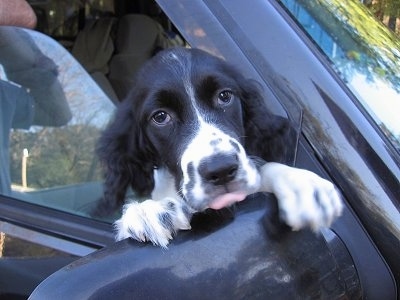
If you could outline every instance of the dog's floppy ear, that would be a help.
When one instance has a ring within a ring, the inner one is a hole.
[[[290,157],[288,152],[295,149],[290,149],[292,144],[293,134],[293,129],[288,119],[272,114],[268,108],[265,99],[264,100],[258,83],[250,80],[241,81],[241,94],[245,133],[245,147],[248,154],[261,158],[266,161],[270,161],[286,163],[287,158]]]
[[[153,152],[148,144],[142,131],[142,126],[140,126],[140,120],[134,117],[134,113],[132,109],[132,101],[126,99],[118,107],[114,118],[110,124],[105,130],[99,140],[97,148],[97,153],[104,168],[105,175],[104,188],[104,197],[97,207],[94,212],[95,215],[106,215],[112,213],[123,204],[128,187],[131,186],[134,192],[139,196],[149,196],[154,187],[154,179],[153,175],[154,167],[154,161],[152,157]]]

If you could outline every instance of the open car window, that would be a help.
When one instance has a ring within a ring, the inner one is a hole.
[[[167,47],[185,46],[183,39],[169,30],[154,18],[144,14],[128,14],[118,18],[111,16],[105,11],[96,11],[92,6],[82,27],[75,32],[62,29],[69,23],[77,21],[75,14],[79,12],[79,6],[71,4],[70,8],[75,12],[71,18],[51,18],[62,13],[68,3],[45,2],[32,4],[37,14],[43,11],[52,21],[45,26],[41,23],[44,18],[39,17],[39,26],[40,32],[10,27],[0,27],[0,115],[0,157],[1,161],[0,180],[0,194],[25,201],[92,218],[90,213],[102,196],[102,170],[95,152],[98,137],[113,115],[116,104],[125,98],[133,82],[134,75],[141,65],[158,51]],[[60,28],[52,26],[57,22],[61,22]],[[113,215],[105,221],[112,221]],[[51,34],[55,40],[46,35]]]
[[[125,98],[133,82],[134,75],[143,63],[160,50],[169,47],[186,45],[181,37],[174,33],[154,17],[143,14],[130,13],[117,18],[114,11],[108,11],[109,6],[100,5],[97,11],[94,1],[89,8],[65,2],[48,1],[31,3],[39,18],[38,28],[41,32],[9,27],[0,27],[0,166],[0,194],[17,199],[92,218],[90,213],[102,196],[102,170],[95,152],[98,137],[113,115],[116,104]],[[78,17],[82,8],[87,13],[82,24]],[[69,29],[65,29],[71,21],[75,25]],[[105,221],[112,221],[115,216],[111,216]],[[73,11],[71,16],[67,11]]]
[[[0,179],[0,194],[24,201],[91,218],[91,212],[103,195],[102,170],[95,152],[98,137],[113,115],[115,104],[123,100],[132,86],[134,75],[143,63],[160,50],[169,47],[186,45],[182,38],[171,29],[171,24],[164,19],[160,21],[161,10],[150,3],[142,13],[131,7],[132,13],[120,12],[126,10],[110,1],[94,1],[82,3],[65,1],[40,1],[30,3],[38,17],[37,31],[8,27],[0,27],[0,115],[0,158],[1,162]],[[116,216],[111,216],[105,220],[110,223]]]
[[[199,47],[229,60],[237,57],[238,53],[226,52],[222,45],[208,39],[209,24],[180,22],[179,10],[168,8],[164,13],[159,6],[149,6],[146,13],[128,13],[118,16],[118,7],[111,11],[108,6],[96,10],[94,6],[84,8],[85,22],[80,22],[79,15],[82,11],[79,5],[70,5],[72,14],[56,18],[68,6],[66,2],[45,1],[32,4],[39,18],[38,29],[44,33],[9,27],[0,27],[0,80],[1,87],[0,118],[0,157],[1,161],[0,180],[0,194],[24,201],[91,218],[90,213],[102,196],[102,170],[95,152],[98,137],[113,115],[115,105],[126,97],[133,83],[134,75],[143,63],[160,50],[174,46]],[[293,144],[285,163],[294,164],[298,134],[301,126],[301,109],[290,103],[290,111],[285,110],[280,102],[284,97],[277,98],[264,84],[263,90],[273,112],[286,116],[294,121]],[[240,63],[250,68],[240,68],[250,77],[257,76],[245,59]],[[75,25],[69,29],[64,28],[71,22]],[[105,221],[112,221],[117,216],[112,216]],[[46,18],[40,16],[41,12],[46,13]],[[166,14],[174,21],[175,27]],[[51,35],[55,40],[46,35]]]

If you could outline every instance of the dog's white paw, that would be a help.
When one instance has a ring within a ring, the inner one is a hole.
[[[269,190],[274,193],[278,200],[281,219],[295,230],[298,230],[305,227],[309,227],[315,231],[323,227],[329,227],[335,219],[341,215],[343,209],[343,205],[340,194],[332,183],[307,170],[299,169],[277,164],[273,164],[269,170],[265,173],[270,175],[262,178],[269,181],[267,185]]]
[[[190,229],[190,214],[183,211],[181,205],[175,199],[167,198],[162,201],[147,200],[140,203],[136,202],[132,202],[125,205],[123,211],[121,218],[114,223],[115,228],[117,232],[116,237],[117,241],[127,238],[132,238],[142,242],[149,241],[156,245],[166,248],[169,242],[177,230],[185,230]]]

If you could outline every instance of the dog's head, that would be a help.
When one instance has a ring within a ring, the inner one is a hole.
[[[217,209],[238,200],[255,191],[259,184],[259,176],[254,162],[252,158],[256,156],[266,160],[274,160],[272,154],[281,151],[284,132],[289,127],[285,119],[271,115],[256,86],[221,59],[196,49],[175,48],[163,51],[146,63],[137,76],[135,85],[132,91],[119,107],[113,121],[100,139],[99,154],[106,167],[105,194],[106,200],[119,204],[123,202],[125,193],[129,185],[139,194],[149,195],[154,187],[153,172],[155,168],[165,168],[174,176],[176,187],[189,206],[198,212],[208,207]]]

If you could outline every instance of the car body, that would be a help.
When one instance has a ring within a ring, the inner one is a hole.
[[[17,298],[27,296],[33,291],[30,299],[141,298],[157,299],[204,298],[232,299],[255,298],[284,299],[395,299],[399,297],[400,267],[398,256],[400,245],[400,154],[398,125],[391,117],[391,110],[398,114],[400,98],[399,40],[382,29],[356,2],[299,1],[181,0],[157,0],[158,7],[170,22],[165,26],[178,35],[176,44],[201,48],[230,61],[247,77],[259,81],[272,112],[289,118],[297,132],[292,154],[286,163],[313,171],[335,183],[345,200],[345,212],[332,226],[316,234],[306,230],[293,232],[280,223],[275,199],[270,195],[257,195],[231,209],[196,216],[192,223],[192,230],[178,233],[167,250],[127,240],[114,244],[111,220],[92,219],[87,212],[101,196],[101,173],[96,163],[94,149],[97,137],[113,113],[112,100],[119,102],[121,91],[111,95],[108,90],[94,84],[101,82],[96,68],[89,70],[90,55],[71,50],[86,69],[79,65],[72,56],[55,41],[38,32],[9,27],[0,28],[1,38],[24,43],[31,39],[31,45],[14,49],[35,49],[47,69],[38,71],[56,75],[56,80],[50,76],[36,75],[47,89],[36,91],[31,87],[28,94],[35,96],[46,95],[45,107],[52,107],[49,119],[38,118],[36,111],[28,125],[21,121],[6,132],[12,131],[11,140],[2,148],[11,153],[11,159],[2,161],[2,188],[0,198],[0,232],[72,254],[57,253],[50,258],[0,258],[0,295]],[[27,161],[47,156],[61,156],[35,171],[42,176],[29,177],[35,164],[28,165],[28,182],[35,179],[35,187],[30,189],[21,177],[21,186],[15,186],[15,176]],[[0,43],[0,61],[2,65],[37,67],[30,56],[26,61]],[[379,86],[377,93],[390,109],[384,112],[378,111],[378,105],[367,97],[371,93],[370,86]],[[109,50],[109,40],[105,38],[97,50],[103,54],[118,53],[118,49]],[[153,8],[138,0],[132,11],[142,10],[150,13]],[[115,1],[117,15],[129,8],[127,2]],[[49,145],[46,154],[39,155],[38,143]],[[28,144],[33,153],[14,154]],[[40,11],[49,0],[32,6]],[[89,32],[82,38],[84,42],[95,36]],[[2,118],[10,114],[2,103]],[[18,100],[30,96],[20,91]],[[113,21],[107,21],[103,28],[111,28]],[[119,64],[116,74],[125,72]],[[4,161],[11,165],[9,174]],[[124,23],[120,22],[117,28],[121,31]],[[64,96],[56,91],[61,87]],[[67,176],[78,165],[77,171]],[[23,279],[20,285],[15,278]],[[79,20],[80,8],[75,20]]]

